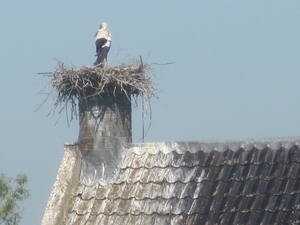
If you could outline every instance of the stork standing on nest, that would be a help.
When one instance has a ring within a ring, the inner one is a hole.
[[[97,59],[94,64],[95,66],[100,64],[102,67],[104,61],[107,61],[107,55],[110,49],[111,43],[111,35],[107,28],[107,24],[108,23],[105,22],[101,23],[99,30],[96,32],[95,37],[96,53]]]

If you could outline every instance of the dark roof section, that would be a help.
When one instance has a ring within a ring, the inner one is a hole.
[[[115,171],[115,179],[111,182],[100,180],[87,182],[81,172],[80,183],[74,187],[73,195],[64,216],[63,224],[112,224],[116,225],[143,224],[155,224],[159,225],[176,224],[196,225],[201,224],[296,224],[300,223],[300,181],[299,177],[300,159],[300,137],[295,138],[247,140],[228,141],[151,143],[141,144],[132,144],[122,150],[119,165],[119,169]]]

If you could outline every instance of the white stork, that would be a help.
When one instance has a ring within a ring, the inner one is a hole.
[[[96,53],[97,59],[94,64],[95,66],[104,62],[104,60],[107,61],[107,55],[110,49],[111,43],[111,35],[107,28],[107,24],[108,23],[104,22],[102,23],[101,24],[99,30],[96,32],[95,37]]]

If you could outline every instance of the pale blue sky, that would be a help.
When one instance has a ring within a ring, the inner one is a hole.
[[[73,65],[79,68],[83,65],[91,65],[95,59],[94,35],[101,22],[106,21],[113,35],[112,47],[108,59],[111,64],[116,65],[128,58],[137,58],[141,55],[147,63],[161,63],[176,62],[176,64],[155,67],[157,73],[155,81],[159,99],[152,99],[152,125],[145,142],[179,141],[277,137],[299,136],[300,112],[300,75],[300,1],[157,1],[22,1],[12,0],[0,2],[0,27],[1,31],[0,54],[0,81],[2,85],[0,127],[1,131],[0,172],[12,176],[21,172],[27,174],[32,197],[23,204],[24,212],[23,225],[39,224],[41,220],[63,153],[63,143],[76,141],[78,133],[78,120],[72,121],[69,128],[64,114],[55,126],[59,114],[45,117],[52,106],[52,100],[47,101],[39,111],[34,112],[45,96],[38,94],[51,79],[38,75],[38,72],[52,72],[56,64],[53,58],[61,60],[67,65]],[[138,142],[141,136],[141,110],[134,110],[133,119],[133,141]]]

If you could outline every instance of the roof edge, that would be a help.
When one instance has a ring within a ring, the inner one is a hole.
[[[79,179],[80,170],[81,166],[81,154],[78,146],[75,144],[66,143],[64,149],[64,153],[62,161],[60,165],[56,179],[51,191],[44,214],[41,225],[58,224],[63,224],[63,220],[74,188]]]

